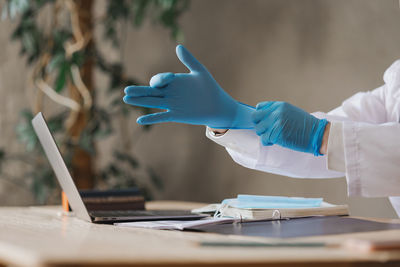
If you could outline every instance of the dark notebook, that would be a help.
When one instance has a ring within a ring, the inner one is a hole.
[[[144,198],[138,188],[128,188],[130,189],[106,190],[82,190],[79,192],[85,205],[88,210],[93,211],[99,211],[122,210],[145,210],[145,202]]]
[[[260,236],[264,237],[285,238],[311,236],[341,234],[347,233],[364,232],[385,230],[396,229],[400,229],[400,224],[383,223],[347,217],[335,216],[324,216],[318,217],[299,218],[283,220],[263,221],[248,222],[228,224],[211,225],[189,228],[187,230],[207,232],[231,235]]]

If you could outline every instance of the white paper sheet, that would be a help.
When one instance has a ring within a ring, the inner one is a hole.
[[[199,220],[175,220],[153,221],[144,221],[134,222],[114,223],[115,226],[126,227],[146,228],[150,229],[169,230],[183,230],[187,228],[206,225],[215,224],[231,223],[235,221],[235,219],[229,218],[206,218]]]

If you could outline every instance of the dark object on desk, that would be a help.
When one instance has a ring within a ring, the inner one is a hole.
[[[79,190],[79,192],[82,198],[106,197],[113,197],[117,196],[121,197],[126,196],[142,196],[142,195],[139,189],[135,187],[131,187],[133,188],[120,189],[104,190]]]
[[[107,223],[109,224],[117,222],[125,222],[146,221],[169,220],[196,220],[201,219],[207,217],[207,215],[197,214],[192,213],[188,210],[117,210],[113,211],[90,211],[89,214],[92,218],[94,223]]]
[[[189,228],[188,230],[234,235],[256,236],[282,238],[301,237],[307,236],[328,235],[361,232],[377,231],[395,229],[400,229],[400,224],[383,223],[346,217],[336,216],[326,216],[322,217],[317,217],[299,218],[287,220],[260,221],[229,224],[211,225],[206,226]]]
[[[70,205],[73,211],[77,217],[88,222],[107,223],[147,220],[168,220],[199,219],[207,216],[199,214],[194,214],[189,211],[175,210],[121,210],[113,210],[91,211],[85,204],[77,188],[57,146],[45,120],[42,114],[39,112],[32,121],[32,124],[35,131],[52,168],[53,168],[56,177],[67,197]]]
[[[145,210],[145,201],[138,188],[129,188],[131,189],[111,190],[82,190],[79,192],[84,203],[87,209],[92,211],[119,210]]]

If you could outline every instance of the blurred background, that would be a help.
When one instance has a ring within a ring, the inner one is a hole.
[[[60,203],[59,189],[52,172],[38,144],[29,122],[35,112],[42,111],[46,117],[75,179],[80,188],[119,188],[136,186],[143,189],[148,199],[163,199],[214,202],[242,193],[251,194],[321,197],[331,203],[349,203],[352,216],[395,217],[395,213],[386,198],[348,198],[345,179],[294,179],[247,169],[234,163],[225,150],[205,137],[205,127],[170,123],[144,128],[136,124],[136,117],[150,110],[133,108],[122,103],[123,89],[127,84],[147,84],[152,75],[161,72],[187,72],[175,55],[176,43],[183,43],[209,70],[224,89],[236,99],[252,105],[265,100],[287,101],[310,112],[331,110],[356,92],[371,90],[383,84],[383,72],[400,56],[400,10],[398,0],[377,1],[373,0],[284,0],[193,0],[71,1],[1,1],[3,13],[0,28],[0,205],[24,205]]]

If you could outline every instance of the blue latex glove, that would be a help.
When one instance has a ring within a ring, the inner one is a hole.
[[[301,109],[285,102],[262,102],[257,105],[256,110],[253,115],[254,124],[256,124],[255,129],[256,133],[261,137],[261,141],[263,145],[268,145],[277,144],[284,147],[298,151],[311,153],[316,156],[320,155],[320,149],[325,128],[328,122],[324,119],[320,120]]]
[[[176,47],[176,54],[179,59],[190,71],[190,73],[163,73],[155,75],[150,82],[150,86],[130,86],[125,89],[125,93],[124,102],[131,105],[163,109],[167,111],[151,114],[140,117],[137,121],[140,124],[151,124],[165,122],[176,122],[199,125],[206,125],[213,128],[226,129],[249,129],[254,127],[251,115],[256,108],[241,103],[235,100],[222,89],[203,65],[194,58],[181,44]]]

